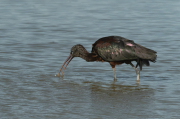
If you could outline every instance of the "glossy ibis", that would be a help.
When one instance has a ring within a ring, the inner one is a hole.
[[[66,59],[59,72],[58,75],[58,77],[61,71],[61,70],[65,64],[66,64],[61,75],[62,76],[65,69],[71,60],[75,57],[80,57],[87,61],[88,62],[98,61],[103,62],[109,62],[113,70],[114,79],[116,80],[115,66],[117,65],[124,64],[122,63],[130,64],[136,72],[137,76],[137,81],[139,81],[139,77],[140,71],[137,69],[138,65],[141,71],[143,65],[150,66],[149,61],[153,62],[157,61],[156,60],[157,55],[156,54],[157,52],[150,49],[144,47],[138,44],[134,43],[134,41],[118,36],[107,36],[109,37],[105,37],[101,38],[95,42],[92,46],[92,50],[90,54],[82,45],[78,44],[72,47],[71,50],[69,57]],[[136,67],[130,62],[134,61],[138,62],[137,63]],[[67,61],[67,65],[66,63]]]

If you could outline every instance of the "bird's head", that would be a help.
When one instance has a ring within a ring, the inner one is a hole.
[[[69,53],[73,56],[71,57],[80,57],[86,53],[88,52],[86,50],[82,45],[78,44],[76,45],[75,45],[71,48],[71,52]]]
[[[57,76],[59,76],[60,73],[63,67],[65,68],[64,69],[61,75],[62,76],[65,69],[71,60],[75,57],[82,57],[87,53],[88,53],[84,47],[82,45],[78,44],[74,46],[71,48],[70,54],[67,59],[66,59],[59,72]],[[65,63],[67,65],[64,67]]]

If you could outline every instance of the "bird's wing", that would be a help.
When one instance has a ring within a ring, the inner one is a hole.
[[[155,51],[148,49],[142,46],[135,43],[134,42],[134,41],[126,39],[122,37],[116,36],[112,36],[108,37],[105,37],[100,39],[93,44],[92,52],[96,53],[98,55],[103,59],[106,61],[114,61],[131,60],[135,60],[139,58],[144,59],[146,59],[154,61],[156,57]]]
[[[149,61],[155,62],[156,60],[157,55],[156,54],[157,52],[153,50],[149,49],[138,44],[134,43],[135,45],[133,48],[135,51],[136,56],[142,59],[151,60]]]

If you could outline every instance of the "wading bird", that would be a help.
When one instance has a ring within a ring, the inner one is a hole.
[[[139,81],[139,79],[140,71],[137,69],[138,65],[141,71],[143,65],[150,66],[149,61],[153,62],[157,61],[156,60],[157,55],[156,54],[157,52],[150,49],[144,47],[138,44],[134,43],[134,41],[118,36],[107,36],[109,37],[105,37],[101,38],[95,42],[92,46],[92,50],[90,54],[82,45],[78,44],[72,47],[71,50],[69,57],[66,59],[61,68],[57,76],[59,76],[60,73],[62,68],[64,67],[62,74],[60,75],[62,76],[65,69],[71,60],[75,57],[80,57],[88,62],[98,61],[103,62],[109,62],[112,68],[114,77],[114,80],[116,80],[115,66],[117,65],[124,64],[122,63],[130,64],[136,72],[137,76],[137,81]],[[134,61],[138,62],[137,63],[136,67],[130,62]],[[65,63],[66,65],[64,68]]]

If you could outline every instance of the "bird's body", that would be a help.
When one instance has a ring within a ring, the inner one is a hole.
[[[139,80],[139,71],[137,70],[137,66],[141,67],[140,68],[141,71],[144,64],[148,66],[149,66],[149,61],[154,62],[155,62],[156,58],[156,52],[150,49],[144,47],[138,44],[134,43],[134,41],[118,36],[107,36],[109,37],[105,37],[101,38],[95,42],[92,46],[92,50],[90,54],[83,46],[79,44],[72,47],[71,52],[71,56],[70,60],[74,57],[80,57],[84,59],[89,62],[96,61],[109,62],[110,64],[113,69],[114,78],[116,79],[115,69],[115,65],[118,65],[124,63],[129,64],[135,69],[137,76],[137,80]],[[136,67],[130,62],[132,61],[136,61],[137,63]],[[64,67],[65,62],[61,68]],[[69,61],[66,66],[67,66],[70,61]],[[59,72],[60,73],[61,69]]]
[[[149,65],[149,61],[155,62],[156,58],[156,52],[147,48],[144,47],[138,44],[134,43],[134,41],[126,39],[122,37],[118,36],[108,36],[110,37],[105,37],[98,40],[93,44],[92,50],[91,52],[96,54],[98,57],[102,58],[102,60],[109,62],[114,62],[114,64],[117,64],[128,63],[132,61],[138,61],[136,62],[140,64],[138,64],[141,68],[143,64]]]

